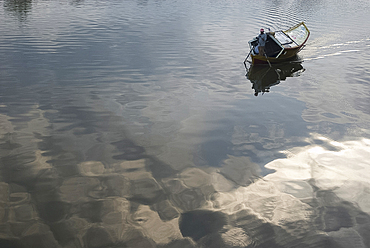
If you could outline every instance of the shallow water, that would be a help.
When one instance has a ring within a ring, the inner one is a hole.
[[[7,247],[290,247],[370,247],[370,177],[370,54],[369,1],[201,1],[92,1],[64,1],[0,0],[0,112],[0,245]],[[242,62],[248,53],[248,40],[256,36],[261,26],[273,30],[285,29],[303,20],[311,31],[307,46],[300,54],[298,63],[246,70]]]

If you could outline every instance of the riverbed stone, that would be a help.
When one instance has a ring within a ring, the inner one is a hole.
[[[110,196],[114,196],[129,197],[130,195],[130,188],[131,184],[127,177],[123,177],[125,176],[118,174],[114,174],[108,176],[103,179],[103,183],[107,188],[107,195]]]
[[[146,167],[146,159],[137,159],[139,160],[125,161],[114,165],[114,170],[115,172],[120,174],[131,180],[136,180],[148,178],[151,178],[152,176],[151,172],[148,171]]]
[[[197,241],[203,237],[210,234],[219,232],[227,223],[227,217],[224,213],[220,212],[216,212],[207,210],[196,210],[183,213],[182,212],[179,222],[180,231],[184,237],[190,237],[194,240]]]
[[[131,182],[131,200],[138,202],[142,204],[151,205],[165,198],[164,191],[154,178],[142,178],[144,179],[140,179],[132,181]]]
[[[11,206],[10,213],[11,219],[17,222],[26,222],[32,220],[33,220],[36,218],[37,214],[33,205],[29,204],[24,204],[12,207]]]
[[[176,194],[171,195],[171,199],[177,208],[182,210],[183,211],[189,211],[194,210],[199,208],[204,204],[206,203],[206,198],[205,196],[200,189],[187,189],[187,188]]]
[[[36,223],[30,227],[23,233],[23,237],[21,238],[21,242],[24,247],[31,248],[58,248],[60,247],[58,243],[55,239],[53,234],[50,230],[48,226],[44,224],[37,222],[39,223]]]
[[[100,182],[97,178],[87,177],[75,177],[67,179],[66,179],[61,186],[60,189],[61,200],[68,202],[73,202],[88,201],[92,191],[97,190],[99,191],[99,187],[101,186]]]
[[[178,217],[179,215],[179,211],[172,205],[170,201],[166,200],[165,200],[157,203],[152,206],[152,209],[156,211],[162,220],[165,221],[171,220]]]
[[[260,174],[260,169],[258,165],[250,161],[248,157],[241,157],[229,156],[229,158],[224,161],[224,164],[220,170],[220,173],[230,180],[241,186],[246,186],[252,183],[256,180],[257,180]]]
[[[78,240],[77,236],[78,230],[76,230],[76,227],[72,225],[71,221],[67,220],[63,220],[58,222],[50,224],[51,231],[52,231],[54,236],[58,242],[59,243],[63,246],[67,245],[69,243],[77,242]]]
[[[169,221],[164,221],[159,217],[158,213],[150,209],[150,207],[146,205],[139,205],[135,213],[133,213],[131,217],[131,221],[135,226],[140,227],[143,233],[148,237],[153,240],[158,244],[164,244],[170,242],[171,240],[178,239],[182,237],[178,225],[178,220],[174,219]]]
[[[124,233],[123,238],[123,247],[128,248],[155,248],[157,247],[155,242],[151,239],[145,236],[143,232],[142,231],[135,228],[131,228]]]
[[[0,203],[7,203],[9,200],[9,186],[8,184],[4,182],[0,182]]]
[[[107,247],[114,244],[114,242],[111,236],[108,231],[104,228],[100,226],[93,226],[89,228],[84,236],[84,242],[87,248],[102,248]]]
[[[221,234],[221,237],[225,246],[230,247],[247,247],[253,243],[253,241],[251,237],[247,235],[247,233],[241,228],[231,228]]]
[[[211,183],[211,176],[207,173],[200,169],[196,168],[189,168],[180,173],[180,177],[181,179],[187,187],[194,188],[199,188],[203,186]]]
[[[103,175],[105,171],[105,167],[103,163],[99,161],[87,161],[79,164],[78,167],[81,175],[83,176],[87,176],[92,177],[99,176]]]
[[[196,248],[198,247],[196,243],[190,238],[182,238],[184,239],[180,239],[174,240],[172,241],[167,244],[162,245],[158,245],[157,248]]]

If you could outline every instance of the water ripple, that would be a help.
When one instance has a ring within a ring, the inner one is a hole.
[[[91,0],[49,1],[19,1],[3,0],[0,9],[0,31],[0,195],[0,243],[10,247],[133,247],[329,247],[370,246],[366,231],[370,227],[369,181],[370,63],[368,26],[362,24],[368,20],[369,2],[364,0],[354,2],[329,0],[237,1],[160,1],[156,0],[96,1]],[[304,20],[312,33],[300,56],[305,72],[298,77],[278,78],[292,73],[278,73],[283,69],[267,68],[278,81],[270,93],[255,98],[242,62],[249,51],[248,40],[258,35],[260,28],[285,29]]]

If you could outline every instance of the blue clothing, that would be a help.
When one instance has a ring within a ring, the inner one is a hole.
[[[263,34],[259,34],[257,38],[258,38],[258,42],[259,46],[263,46],[264,48],[267,38],[267,37],[266,33],[261,33]]]
[[[258,50],[259,45],[257,45],[254,49],[255,54],[258,54],[259,52],[259,48]]]

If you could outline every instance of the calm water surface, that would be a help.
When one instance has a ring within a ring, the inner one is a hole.
[[[370,101],[370,1],[332,0],[230,1],[96,0],[0,0],[0,247],[64,247],[69,248],[142,247],[183,248],[232,247],[285,248],[296,247],[329,248],[370,247]],[[307,45],[300,54],[299,62],[263,68],[244,67],[243,61],[249,51],[247,41],[256,36],[260,28],[285,29],[303,20],[312,32]]]

